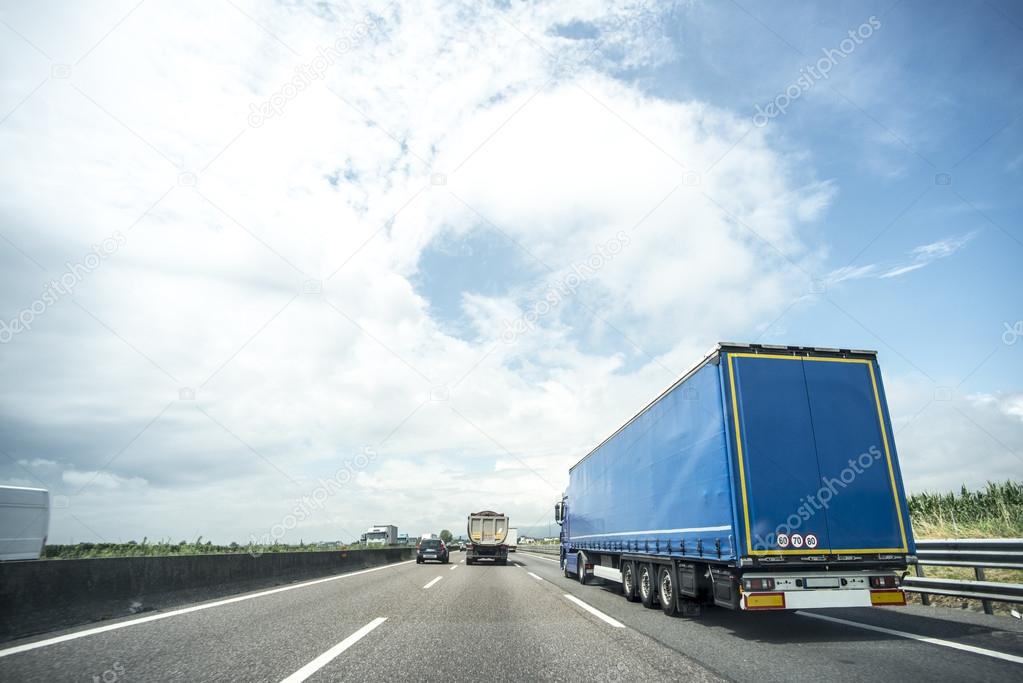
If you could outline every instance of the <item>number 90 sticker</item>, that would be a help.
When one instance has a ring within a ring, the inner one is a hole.
[[[813,549],[817,547],[818,543],[818,539],[815,534],[808,533],[805,538],[805,543],[807,548]]]
[[[790,540],[788,535],[783,533],[779,533],[777,537],[777,545],[781,548],[786,548],[789,546]]]
[[[794,548],[802,548],[804,541],[802,535],[798,534],[792,534],[790,539],[791,543]]]

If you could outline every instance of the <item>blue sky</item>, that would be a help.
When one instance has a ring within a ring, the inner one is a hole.
[[[112,4],[94,13],[63,5],[5,8],[0,15],[0,147],[9,161],[0,174],[0,309],[5,324],[27,314],[33,322],[0,345],[1,481],[50,488],[61,500],[50,534],[56,541],[202,535],[224,541],[261,537],[364,448],[376,454],[281,540],[342,537],[387,519],[412,532],[459,525],[464,508],[492,508],[543,525],[570,466],[720,340],[878,349],[909,491],[943,490],[1017,475],[1023,465],[1023,339],[1006,330],[1022,329],[1023,9],[1010,3],[873,3],[628,2],[315,5],[262,3]],[[74,293],[44,296],[45,283],[71,272]],[[80,267],[97,243],[102,254],[95,267]],[[807,70],[831,55],[826,77]],[[784,113],[756,116],[788,99]]]

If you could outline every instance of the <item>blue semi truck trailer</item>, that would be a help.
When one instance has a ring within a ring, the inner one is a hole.
[[[568,489],[554,511],[561,527],[561,570],[585,584],[593,576],[619,582],[626,598],[672,615],[697,614],[704,603],[740,610],[767,610],[904,605],[900,576],[917,558],[880,371],[874,351],[721,343],[668,389],[571,468]]]

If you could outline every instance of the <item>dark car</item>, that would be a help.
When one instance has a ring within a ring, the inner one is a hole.
[[[449,562],[449,552],[445,543],[439,539],[426,539],[422,540],[417,550],[417,564],[421,564],[427,561],[438,561],[445,564]]]

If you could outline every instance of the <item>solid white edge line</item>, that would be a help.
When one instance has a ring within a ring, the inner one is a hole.
[[[973,653],[1019,664],[1023,664],[1023,656],[1013,655],[969,645],[911,633],[862,623],[829,616],[798,611],[797,615],[836,623],[904,638]]]
[[[523,551],[526,555],[540,559],[542,559],[560,564],[560,559],[555,559],[548,557]]]
[[[385,621],[387,617],[378,617],[323,653],[283,680],[281,683],[300,683],[322,668],[346,650],[351,647]]]
[[[0,650],[0,658],[11,655],[93,635],[194,612],[301,588],[377,571],[411,563],[413,560],[401,562],[294,584],[273,589],[179,609],[108,625],[97,627]]]
[[[565,598],[612,626],[616,628],[625,628],[624,624],[618,621],[613,618],[572,595],[568,594],[564,594]]]
[[[538,575],[532,572],[528,571],[526,572],[535,579],[542,581],[544,579]]]
[[[434,585],[438,582],[443,578],[442,576],[438,576],[429,582],[425,585],[423,587],[424,590],[429,588]]]

